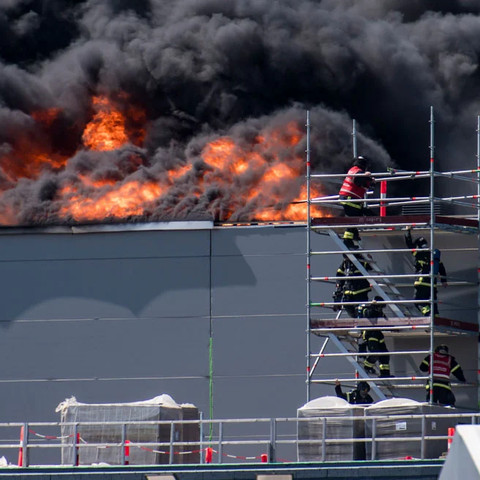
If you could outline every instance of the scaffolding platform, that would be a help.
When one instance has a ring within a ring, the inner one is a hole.
[[[330,319],[311,319],[310,322],[311,333],[319,336],[323,336],[327,333],[334,333],[338,335],[351,335],[357,328],[359,335],[363,329],[382,330],[385,336],[393,335],[398,336],[418,336],[430,334],[430,317],[420,316],[419,317],[389,318],[352,318]],[[462,321],[450,319],[443,317],[435,317],[434,322],[436,333],[447,335],[478,335],[479,331],[478,325]]]
[[[315,231],[325,229],[337,231],[342,231],[346,228],[351,227],[362,227],[362,234],[367,236],[370,230],[375,230],[376,235],[380,231],[391,232],[392,230],[403,229],[407,226],[414,228],[418,228],[425,227],[426,229],[430,228],[431,216],[425,215],[411,215],[389,216],[385,217],[377,216],[349,217],[313,217],[311,220],[311,228]],[[454,216],[435,215],[435,228],[458,233],[477,234],[479,230],[479,224],[478,219]]]

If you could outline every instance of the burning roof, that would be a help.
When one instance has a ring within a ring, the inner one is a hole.
[[[87,222],[136,222],[206,218],[235,223],[257,220],[297,220],[305,217],[305,206],[294,202],[304,198],[305,109],[311,109],[313,171],[342,172],[351,161],[351,120],[358,119],[360,153],[372,157],[379,169],[394,162],[407,169],[428,160],[428,110],[433,104],[440,132],[437,149],[444,164],[474,158],[474,144],[460,131],[473,123],[478,112],[478,57],[480,53],[480,7],[471,0],[445,2],[401,0],[376,1],[364,0],[288,0],[273,3],[266,0],[78,0],[4,0],[0,5],[0,225],[73,224]],[[314,195],[336,193],[338,185],[324,183]]]

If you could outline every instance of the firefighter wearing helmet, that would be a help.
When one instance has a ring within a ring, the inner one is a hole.
[[[359,346],[359,352],[364,353],[369,352],[370,354],[364,360],[364,369],[367,374],[377,374],[375,367],[378,360],[380,373],[379,377],[387,378],[392,376],[390,373],[390,357],[385,342],[385,338],[381,330],[376,329],[374,330],[363,330],[362,335],[363,342]],[[383,301],[382,297],[376,296],[371,305],[361,304],[357,309],[358,318],[386,318],[383,309],[385,305],[376,303]]]
[[[411,230],[409,227],[405,236],[407,248],[416,249],[413,253],[415,261],[415,273],[423,275],[416,278],[414,284],[415,291],[414,300],[430,300],[431,293],[430,260],[430,252],[427,241],[424,237],[420,237],[415,240],[412,239]],[[443,286],[447,287],[447,275],[446,270],[441,259],[441,252],[437,248],[434,252],[434,262],[433,271],[436,276],[439,275]],[[429,316],[431,313],[430,303],[417,303],[416,306],[424,316]],[[437,279],[435,276],[434,284],[434,301],[437,301]],[[434,315],[438,317],[439,313],[437,303],[434,303]]]
[[[368,161],[364,156],[359,156],[353,159],[353,163],[346,176],[339,192],[339,196],[340,202],[344,209],[345,215],[350,217],[361,216],[374,216],[375,214],[372,210],[366,207],[363,202],[359,201],[365,198],[368,189],[375,184],[375,180],[368,170]],[[356,228],[347,229],[347,233],[351,234],[351,240],[361,240]],[[357,176],[355,175],[365,174],[368,176]]]
[[[351,404],[369,404],[373,403],[373,398],[369,395],[370,387],[367,382],[363,381],[358,382],[357,388],[347,393],[343,393],[340,382],[337,378],[335,381],[335,390],[337,397],[342,398],[347,401]]]
[[[456,398],[452,391],[450,384],[450,375],[455,376],[460,382],[465,383],[466,381],[462,368],[453,356],[449,354],[449,349],[447,345],[443,344],[436,347],[433,357],[433,403],[438,403],[444,405],[455,406]],[[430,373],[430,355],[427,355],[419,367],[421,371]],[[426,400],[430,401],[430,386],[428,381],[426,386],[427,392]]]

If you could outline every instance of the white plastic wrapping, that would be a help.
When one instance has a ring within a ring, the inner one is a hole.
[[[107,404],[82,404],[72,397],[59,404],[56,411],[61,413],[61,423],[80,423],[76,430],[80,434],[79,465],[86,465],[105,463],[116,465],[123,465],[125,449],[120,446],[100,447],[89,447],[88,444],[110,443],[122,444],[123,425],[111,425],[112,422],[168,421],[199,418],[198,409],[191,404],[179,405],[168,395],[162,395],[149,400],[129,403]],[[164,425],[131,425],[126,427],[125,440],[136,443],[170,442],[171,431],[169,423]],[[148,448],[130,447],[128,462],[132,465],[141,465],[164,464],[169,462],[169,454],[158,453],[158,451],[169,452],[169,446],[149,446]],[[62,430],[62,442],[66,445],[62,450],[62,464],[71,465],[75,463],[74,434],[74,425],[63,425]],[[199,441],[199,424],[174,424],[174,441]],[[199,463],[199,458],[198,454],[174,455],[174,463]],[[179,453],[187,451],[198,450],[198,445],[191,446],[175,446],[175,452]],[[101,422],[101,425],[80,425],[87,422]]]
[[[297,410],[297,418],[312,418],[312,421],[299,421],[297,426],[298,446],[298,461],[305,462],[322,461],[323,422],[321,418],[325,418],[325,439],[364,439],[364,420],[344,420],[345,417],[364,416],[364,410],[363,406],[353,405],[341,398],[330,396],[316,398]],[[363,442],[342,442],[325,444],[325,461],[342,461],[361,460],[365,459],[365,446]],[[308,442],[313,440],[319,443]],[[317,419],[314,417],[322,417]]]

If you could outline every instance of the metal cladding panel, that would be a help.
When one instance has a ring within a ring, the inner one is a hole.
[[[15,322],[0,335],[0,350],[5,358],[14,359],[19,357],[19,344],[23,353],[19,361],[9,361],[9,368],[4,370],[1,380],[39,381],[49,379],[53,381],[77,380],[82,379],[91,381],[120,378],[128,379],[141,378],[204,377],[208,375],[208,358],[207,351],[210,327],[208,319],[191,318],[157,319],[144,320],[85,320],[48,322],[41,321]],[[29,357],[31,361],[23,361]]]
[[[129,318],[145,317],[196,316],[209,315],[209,264],[208,257],[186,257],[180,258],[121,259],[41,261],[9,262],[0,262],[0,277],[2,281],[2,295],[9,300],[4,302],[0,317],[3,322],[19,319]]]
[[[189,230],[187,231],[163,231],[121,232],[73,234],[16,234],[0,236],[0,262],[51,260],[73,260],[139,258],[181,257],[209,256],[210,246],[210,231],[201,231]]]
[[[295,417],[297,408],[305,403],[305,375],[300,373],[289,375],[249,375],[239,376],[233,375],[215,377],[215,399],[214,418],[264,418]]]
[[[256,229],[239,229],[237,234],[234,229],[215,231],[212,243],[212,255],[213,315],[229,317],[234,316],[265,315],[275,316],[296,314],[300,315],[306,313],[306,236],[304,227],[281,228],[260,227]],[[333,275],[341,260],[341,256],[323,256],[315,259],[318,275]],[[323,283],[314,283],[312,287],[312,301],[330,301],[335,285]],[[326,249],[335,247],[328,237],[312,234],[312,249]]]
[[[306,235],[305,226],[259,227],[242,228],[238,227],[214,230],[212,240],[212,256],[259,255],[306,254]]]
[[[213,328],[214,417],[294,417],[297,408],[305,403],[306,241],[304,227],[269,227],[237,228],[206,231],[160,231],[101,233],[74,235],[0,235],[0,279],[3,286],[0,345],[6,362],[15,364],[0,375],[3,389],[1,421],[45,421],[57,419],[53,411],[58,402],[72,395],[82,402],[115,402],[141,400],[167,392],[178,402],[192,402],[204,412],[208,412],[208,344],[211,313]],[[319,361],[318,376],[352,376],[353,368],[344,360],[330,358]],[[458,276],[474,267],[476,252],[456,257],[444,252],[443,260],[448,270]],[[312,257],[312,275],[334,275],[342,255]],[[335,285],[317,281],[312,284],[312,302],[330,301]],[[391,264],[388,255],[383,262],[389,272],[410,271],[409,254],[403,254]],[[312,234],[312,250],[336,250],[335,246],[328,236]],[[333,393],[333,385],[313,385],[312,397]],[[313,315],[331,319],[332,310],[314,308]],[[445,247],[457,245],[457,240],[471,237],[447,235]],[[476,357],[462,362],[465,369],[476,368]],[[387,245],[402,246],[399,236],[386,241]],[[320,339],[312,338],[312,352],[318,352]],[[452,287],[452,294],[461,295],[459,288]],[[336,352],[328,345],[326,352]]]
[[[135,379],[111,379],[107,381],[95,380],[55,382],[51,381],[3,383],[2,387],[6,393],[5,398],[6,402],[16,402],[17,408],[13,410],[5,408],[0,411],[0,422],[19,422],[28,421],[55,422],[60,421],[60,414],[54,410],[62,402],[73,395],[80,401],[86,403],[124,403],[147,400],[166,393],[179,403],[194,403],[202,412],[208,412],[208,379],[187,377],[183,378],[163,378],[151,379],[139,377]]]
[[[270,317],[222,318],[215,318],[213,323],[214,345],[215,375],[220,376],[245,375],[294,375],[302,374],[305,370],[305,360],[302,354],[305,350],[305,316],[298,315],[283,317],[279,315]],[[288,388],[288,381],[284,384]]]
[[[292,255],[279,257],[275,256],[225,257],[212,257],[213,301],[213,316],[228,316],[268,314],[299,314],[305,307],[305,284],[301,281],[305,276],[305,267],[301,259]]]

